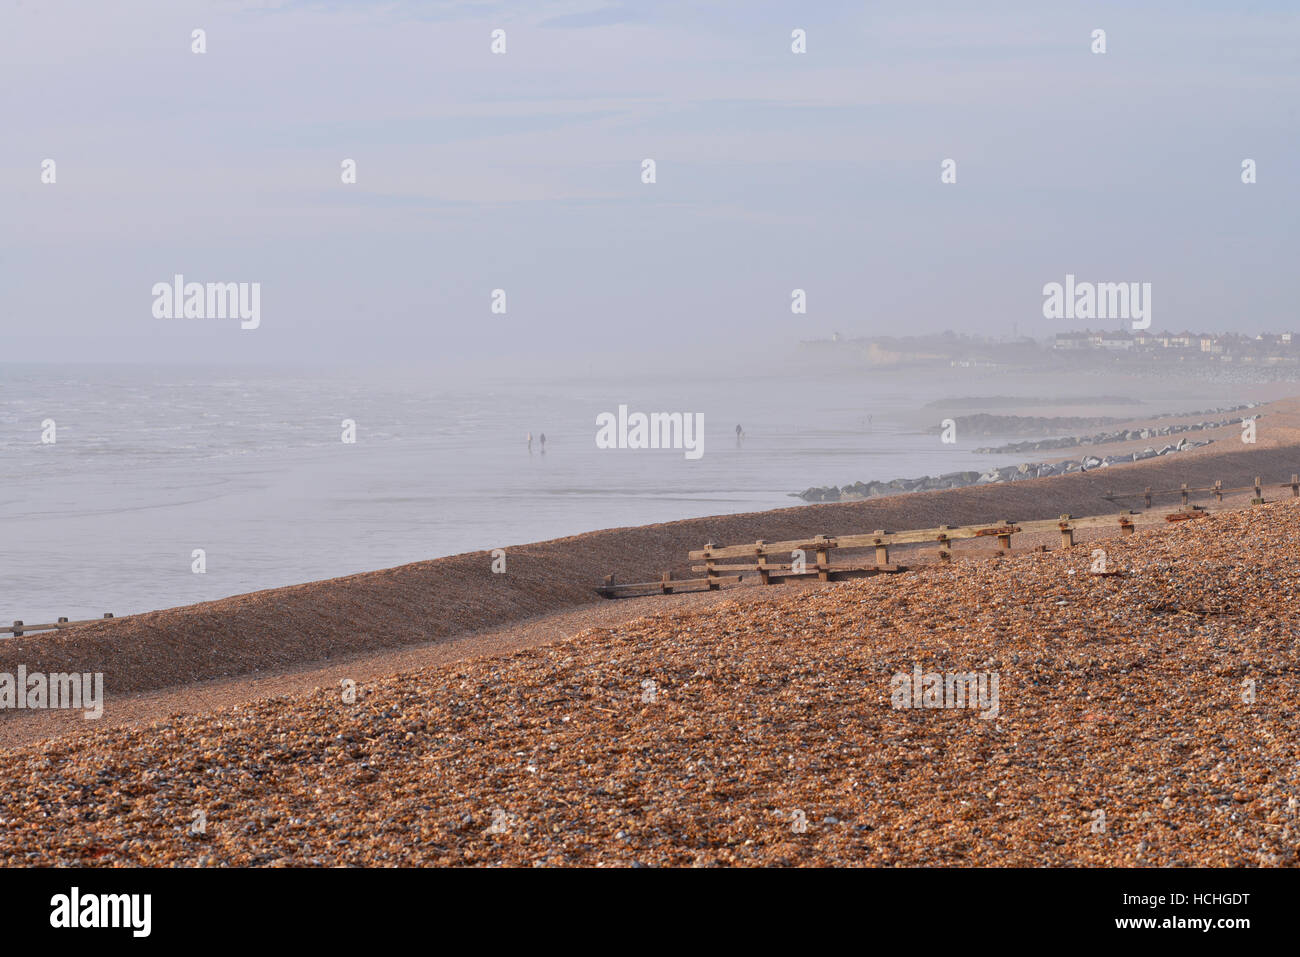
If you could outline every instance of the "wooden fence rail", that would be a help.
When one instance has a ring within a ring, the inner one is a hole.
[[[111,619],[115,616],[111,613],[105,613],[102,619],[94,619],[71,621],[65,617],[61,617],[54,623],[27,625],[21,620],[14,620],[12,627],[0,627],[0,634],[10,633],[15,637],[19,637],[25,634],[39,632],[62,629],[99,622],[105,619]]]
[[[1254,485],[1231,488],[1223,488],[1221,480],[1216,480],[1213,486],[1203,487],[1190,487],[1184,482],[1179,488],[1163,489],[1153,489],[1148,486],[1142,493],[1120,493],[1108,492],[1102,497],[1108,500],[1143,498],[1146,507],[1151,508],[1153,496],[1173,494],[1179,494],[1183,505],[1189,504],[1189,493],[1206,493],[1213,494],[1217,502],[1222,502],[1224,494],[1244,492],[1253,492],[1252,504],[1263,504],[1263,485],[1260,477],[1256,477]],[[1292,497],[1300,497],[1300,475],[1293,474],[1290,482],[1280,483],[1276,488],[1291,488]]]
[[[596,589],[604,597],[632,597],[633,593],[650,594],[672,594],[676,590],[690,590],[686,586],[707,584],[709,589],[713,589],[724,583],[737,583],[742,580],[742,575],[720,576],[716,580],[703,578],[693,579],[671,579],[671,572],[664,572],[661,580],[652,582],[632,583],[616,583],[614,574],[606,575],[602,585]]]
[[[674,581],[666,571],[660,581],[618,585],[611,574],[597,592],[607,597],[625,597],[635,592],[668,594],[699,584],[710,590],[741,581],[745,572],[757,572],[763,585],[787,579],[814,575],[824,582],[841,575],[865,575],[906,571],[904,566],[891,562],[889,550],[895,546],[936,543],[938,560],[951,560],[953,542],[983,538],[997,539],[996,556],[1012,553],[1012,535],[1059,531],[1062,548],[1073,546],[1075,532],[1086,529],[1113,528],[1124,536],[1135,532],[1134,516],[1142,513],[1130,510],[1118,514],[1077,518],[1066,514],[1057,519],[1014,523],[1006,520],[993,523],[895,531],[882,530],[837,536],[817,535],[776,542],[761,540],[745,545],[721,545],[711,542],[688,554],[693,572],[705,572],[705,577]],[[1189,503],[1192,493],[1210,493],[1221,503],[1224,494],[1252,491],[1252,504],[1262,504],[1264,485],[1258,476],[1253,486],[1224,488],[1221,480],[1201,489],[1183,484],[1178,488],[1119,494],[1108,492],[1105,499],[1143,498],[1149,508],[1154,495],[1180,494],[1182,510],[1163,515],[1165,523],[1192,520],[1208,514],[1202,506]],[[861,559],[833,564],[830,554],[837,549],[873,549],[874,561]],[[1300,497],[1300,475],[1292,474],[1291,480],[1275,487],[1291,489],[1292,497]]]
[[[1077,518],[1064,514],[1058,519],[1015,523],[1005,520],[995,523],[954,527],[949,526],[893,532],[882,530],[867,533],[832,536],[822,535],[778,542],[758,541],[751,545],[720,546],[711,542],[702,549],[689,552],[688,558],[705,564],[692,566],[692,571],[706,571],[705,582],[710,589],[716,588],[725,575],[741,571],[758,571],[763,585],[787,578],[816,575],[823,582],[841,574],[873,574],[905,571],[905,567],[890,561],[890,547],[935,542],[939,561],[951,561],[953,542],[993,537],[997,542],[996,554],[1009,554],[1012,550],[1012,537],[1017,534],[1059,531],[1063,547],[1073,546],[1075,531],[1094,528],[1115,528],[1123,535],[1134,532],[1133,511],[1117,515]],[[829,558],[834,549],[873,549],[874,560],[835,564]],[[1165,516],[1168,521],[1183,520],[1205,514],[1200,510]],[[753,558],[753,563],[722,563],[724,559]]]

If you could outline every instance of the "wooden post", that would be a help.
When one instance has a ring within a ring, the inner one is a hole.
[[[1145,507],[1150,508],[1152,505],[1152,491],[1150,486],[1145,487]]]
[[[1251,504],[1264,504],[1264,500],[1262,494],[1261,483],[1261,479],[1258,475],[1255,479],[1254,492],[1254,497]]]
[[[770,571],[765,566],[769,563],[765,551],[765,540],[757,540],[755,544],[757,557],[757,564],[760,566],[758,570],[762,586],[770,584]]]
[[[1061,515],[1060,525],[1062,540],[1062,547],[1067,548],[1073,546],[1074,542],[1073,537],[1073,528],[1068,524],[1071,517],[1069,514]]]
[[[1300,475],[1293,473],[1291,481],[1291,485],[1293,497],[1300,497]]]
[[[939,546],[938,557],[941,561],[950,561],[952,557],[951,551],[952,545],[951,541],[945,533],[953,527],[945,524],[939,526],[940,533],[938,537]]]
[[[673,594],[673,589],[670,583],[671,581],[671,572],[665,571],[662,577],[662,581],[661,585],[663,594]]]
[[[710,553],[706,557],[706,576],[708,580],[707,585],[708,590],[719,590],[720,584],[714,580],[718,577],[715,565],[715,560]],[[705,549],[709,552],[716,547],[716,543],[710,541],[705,544]]]
[[[1011,540],[1012,533],[1008,531],[998,533],[997,538],[998,546],[1002,549],[1009,555],[1012,549]],[[1003,519],[1001,524],[1009,527],[1012,523],[1005,519]]]
[[[1181,493],[1181,504],[1186,507],[1188,503],[1188,490],[1187,483],[1183,482],[1180,489]]]
[[[1222,480],[1216,480],[1214,484],[1214,492],[1217,503],[1222,503],[1223,492],[1222,491]]]
[[[820,534],[814,538],[814,543],[818,545],[816,550],[818,569],[818,577],[820,581],[829,581],[829,552],[827,547],[822,543],[826,542],[826,535]]]
[[[888,533],[883,530],[875,530],[873,533],[876,537],[875,547],[876,563],[879,566],[889,565],[888,546],[882,539]]]
[[[15,620],[13,623],[13,636],[18,637],[23,635],[23,629],[22,631],[23,621],[21,620]]]
[[[1126,515],[1121,515],[1119,518],[1120,527],[1122,535],[1130,535],[1134,533],[1135,527],[1131,518]]]

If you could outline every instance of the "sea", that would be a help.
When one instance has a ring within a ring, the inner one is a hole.
[[[963,413],[963,388],[1005,395],[1005,381],[968,382],[936,374],[803,371],[784,375],[473,375],[454,380],[440,374],[165,366],[0,364],[0,621],[44,622],[136,613],[460,553],[544,540],[598,529],[800,505],[792,494],[807,488],[1001,466],[1020,460],[1013,456],[975,453],[972,448],[1000,443],[995,435],[943,444],[932,430],[944,416]],[[691,459],[684,450],[598,448],[597,416],[635,411],[704,414],[704,455]],[[1239,396],[1207,393],[1126,410],[1132,415],[1238,401]],[[345,442],[346,419],[354,423],[355,442]]]

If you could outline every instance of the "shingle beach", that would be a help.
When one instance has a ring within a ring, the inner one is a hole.
[[[1300,504],[1283,500],[1105,542],[1111,575],[1091,575],[1091,547],[926,567],[905,576],[884,576],[643,618],[539,647],[362,681],[349,705],[341,685],[138,726],[86,732],[0,751],[7,796],[0,822],[0,854],[5,864],[681,866],[802,865],[1294,865],[1300,792],[1300,644]],[[891,681],[919,671],[997,674],[1000,692],[996,716],[968,708],[895,708]]]

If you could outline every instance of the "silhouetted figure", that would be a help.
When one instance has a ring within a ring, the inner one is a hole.
[[[539,439],[540,437],[540,450],[542,454],[545,454],[545,450],[546,438],[544,433],[541,433]]]
[[[739,449],[742,445],[744,434],[741,424],[737,424],[735,429],[736,437],[736,444]]]
[[[532,453],[532,444],[533,438],[530,431],[526,436],[527,445],[528,451],[531,456]]]

